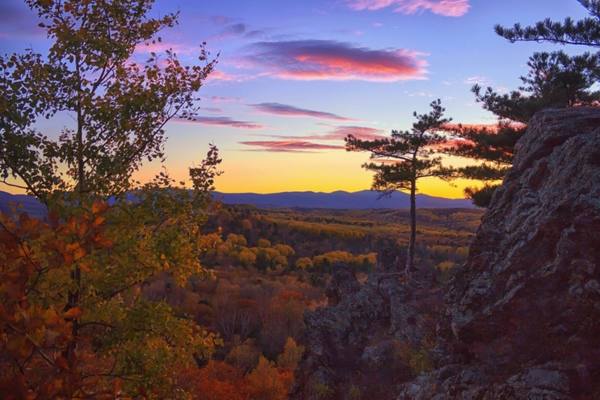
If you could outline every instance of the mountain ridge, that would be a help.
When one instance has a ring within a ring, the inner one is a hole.
[[[294,208],[317,209],[404,209],[409,207],[409,195],[401,192],[395,192],[388,196],[383,197],[378,192],[366,190],[354,192],[340,191],[330,193],[307,191],[293,191],[264,194],[248,192],[244,193],[225,193],[216,191],[212,193],[216,200],[228,205],[249,205],[261,208]],[[0,211],[7,213],[12,211],[13,204],[18,204],[22,210],[33,216],[42,216],[46,213],[44,206],[32,196],[20,194],[11,194],[0,190]],[[417,195],[417,208],[474,208],[471,202],[465,199],[449,199],[425,195]]]
[[[328,193],[309,191],[291,191],[265,194],[255,193],[232,193],[214,192],[215,198],[226,204],[247,204],[259,207],[274,208],[314,208],[337,209],[400,209],[409,208],[409,195],[401,192],[395,192],[388,196],[383,196],[378,192],[367,190],[349,192],[340,190]],[[425,195],[417,195],[417,207],[422,208],[474,208],[470,200],[464,199],[449,199]]]

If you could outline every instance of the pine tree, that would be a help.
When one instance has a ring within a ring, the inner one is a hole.
[[[575,21],[571,18],[567,18],[562,22],[553,21],[549,18],[539,22],[532,26],[523,27],[517,23],[511,28],[506,28],[499,25],[495,27],[497,34],[512,42],[523,41],[548,42],[566,45],[580,45],[594,47],[600,47],[600,0],[578,0],[581,5],[586,8],[590,16],[579,21]]]
[[[542,109],[553,108],[563,108],[597,103],[600,99],[600,92],[590,90],[600,76],[600,58],[598,54],[593,55],[588,53],[572,57],[561,51],[551,53],[535,53],[529,60],[527,64],[529,71],[527,75],[520,78],[523,84],[518,89],[507,94],[499,94],[489,87],[483,92],[481,87],[477,85],[473,86],[473,91],[476,96],[477,101],[481,103],[485,109],[492,112],[502,120],[514,121],[527,124],[533,115]]]
[[[457,168],[457,175],[464,178],[482,181],[486,184],[480,188],[466,188],[465,193],[478,207],[487,207],[497,186],[494,182],[501,181],[512,163],[515,144],[527,128],[523,125],[517,125],[506,122],[500,122],[496,127],[463,126],[448,126],[447,129],[463,139],[447,150],[450,154],[471,159],[478,161],[478,164]]]
[[[549,53],[535,53],[528,61],[529,75],[520,78],[524,85],[509,93],[500,93],[489,87],[484,90],[476,84],[473,88],[477,101],[499,118],[498,126],[491,128],[464,127],[460,126],[450,129],[466,140],[450,152],[480,161],[478,165],[460,169],[460,175],[465,178],[482,180],[486,182],[483,188],[468,188],[465,192],[477,206],[487,207],[497,186],[493,183],[501,180],[511,164],[516,142],[526,130],[528,122],[536,112],[549,108],[561,108],[588,105],[598,105],[600,100],[600,91],[591,90],[600,77],[599,55],[587,53],[575,56],[570,56],[561,51]],[[565,45],[581,45],[595,48],[600,46],[600,0],[578,0],[588,11],[590,16],[578,22],[567,17],[562,23],[546,19],[526,28],[516,23],[511,29],[496,25],[495,30],[501,36],[512,42],[523,41],[548,42]]]
[[[441,101],[437,100],[431,103],[432,110],[427,114],[413,113],[416,120],[411,130],[405,131],[394,130],[389,138],[370,140],[361,140],[351,135],[346,138],[346,147],[348,151],[366,151],[371,153],[371,162],[364,164],[363,168],[375,172],[372,188],[385,194],[390,194],[398,190],[408,190],[410,194],[410,219],[411,223],[408,250],[405,267],[408,276],[414,271],[414,262],[416,238],[416,194],[418,190],[417,184],[420,178],[435,177],[446,179],[454,176],[454,170],[443,166],[441,157],[437,155],[440,147],[448,141],[448,135],[442,134],[443,128],[452,120],[444,118],[445,109],[441,106]]]

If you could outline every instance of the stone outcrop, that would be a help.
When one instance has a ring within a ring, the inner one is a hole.
[[[347,275],[333,278],[331,293],[336,294],[332,306],[307,314],[307,353],[298,372],[298,384],[292,396],[296,399],[549,399],[600,399],[600,109],[578,108],[568,110],[549,110],[536,115],[518,146],[514,166],[495,195],[472,244],[468,261],[458,269],[449,284],[442,288],[403,282],[401,276],[390,274],[374,275],[360,288]]]

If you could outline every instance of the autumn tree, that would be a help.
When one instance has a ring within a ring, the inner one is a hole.
[[[54,314],[68,322],[68,333],[58,349],[42,356],[37,336],[26,336],[22,328],[11,329],[3,314],[2,335],[21,335],[22,357],[7,360],[12,379],[24,383],[24,392],[36,393],[41,371],[26,365],[33,357],[48,364],[49,380],[53,372],[68,371],[68,379],[56,379],[59,397],[98,397],[111,387],[122,396],[158,398],[183,396],[172,377],[173,365],[184,366],[210,356],[217,339],[163,302],[150,301],[142,295],[142,288],[162,274],[169,274],[177,284],[184,285],[190,276],[205,273],[199,262],[200,227],[206,218],[220,157],[216,148],[211,146],[204,161],[189,170],[192,189],[176,183],[164,171],[143,186],[131,178],[144,161],[164,159],[165,126],[173,117],[189,118],[195,111],[195,95],[214,66],[200,47],[198,65],[184,67],[170,49],[162,58],[153,52],[142,65],[133,61],[135,50],[159,41],[158,32],[177,23],[175,13],[157,19],[148,16],[153,0],[88,1],[28,0],[27,4],[37,12],[52,44],[46,56],[30,52],[0,57],[0,173],[5,184],[26,190],[46,204],[54,221],[66,221],[66,227],[44,229],[41,237],[20,234],[21,225],[2,224],[3,234],[14,238],[33,269],[17,302],[53,310],[35,328],[57,324]],[[57,140],[38,130],[38,119],[53,117],[68,121]],[[2,282],[11,277],[12,247],[0,247]],[[1,286],[0,295],[9,297],[16,292],[9,286]],[[103,227],[101,236],[95,229]]]
[[[521,77],[522,85],[517,90],[502,94],[490,87],[484,89],[477,84],[472,88],[477,100],[484,108],[497,116],[500,122],[494,127],[478,127],[460,126],[451,128],[466,140],[450,151],[457,155],[477,160],[478,164],[462,168],[459,173],[463,177],[487,182],[482,188],[467,188],[466,193],[478,206],[487,207],[497,186],[496,182],[501,180],[511,165],[516,142],[526,130],[528,122],[536,112],[549,108],[562,108],[587,105],[597,105],[600,99],[600,91],[592,89],[600,76],[599,54],[586,53],[574,56],[559,51],[550,53],[535,53],[528,61],[529,74]],[[600,44],[600,1],[578,0],[589,11],[590,16],[580,21],[573,21],[570,17],[559,23],[548,19],[526,28],[517,23],[511,28],[495,27],[497,33],[512,42],[523,41],[549,42],[566,45],[580,45],[598,48]]]
[[[275,367],[272,362],[261,356],[255,369],[247,375],[247,379],[250,388],[251,398],[258,400],[282,400],[286,399],[290,389],[291,377],[288,372],[288,378],[282,377],[282,372]]]
[[[431,103],[432,110],[426,114],[413,113],[417,120],[409,131],[400,131],[394,130],[389,138],[370,140],[362,140],[351,135],[346,138],[346,147],[348,151],[366,151],[371,153],[371,162],[364,164],[364,168],[374,172],[373,189],[388,194],[398,190],[408,190],[410,194],[410,235],[405,268],[407,274],[411,274],[414,269],[414,261],[416,237],[416,195],[418,188],[417,183],[421,178],[434,177],[446,179],[454,176],[454,170],[443,166],[442,159],[438,154],[439,148],[448,141],[448,136],[443,133],[443,127],[449,123],[450,119],[444,118],[445,109],[441,106],[441,101],[437,100]]]
[[[176,24],[176,14],[168,14],[160,18],[147,17],[154,0],[88,1],[27,0],[27,4],[37,12],[52,44],[46,56],[29,51],[0,57],[1,76],[0,81],[0,171],[5,184],[26,190],[48,204],[50,194],[57,192],[75,191],[80,194],[116,195],[132,188],[131,176],[143,162],[162,158],[166,123],[174,117],[189,118],[194,111],[194,95],[214,66],[214,62],[205,63],[207,56],[203,49],[199,49],[199,61],[204,65],[182,66],[173,50],[167,50],[162,58],[153,52],[142,65],[132,59],[136,50],[161,40],[158,31]],[[35,129],[35,121],[41,117],[55,117],[72,118],[74,123],[64,128],[57,141]]]

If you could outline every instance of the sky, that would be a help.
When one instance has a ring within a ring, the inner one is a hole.
[[[532,43],[510,43],[494,34],[493,25],[530,24],[544,18],[584,17],[584,10],[576,0],[274,0],[158,0],[151,14],[159,15],[179,11],[179,24],[173,29],[161,32],[161,48],[139,47],[135,56],[145,58],[150,50],[173,49],[185,64],[195,63],[203,41],[213,57],[218,57],[217,67],[199,91],[199,112],[193,122],[174,120],[167,125],[166,168],[176,179],[186,179],[187,168],[203,158],[210,142],[216,144],[221,151],[224,173],[217,181],[217,190],[233,193],[246,192],[268,193],[287,191],[356,191],[370,188],[372,175],[361,167],[369,154],[345,152],[343,138],[348,134],[369,138],[387,135],[394,129],[408,129],[413,121],[413,112],[427,112],[430,103],[439,97],[447,110],[447,116],[460,123],[493,123],[495,118],[476,103],[470,89],[475,82],[504,92],[519,87],[519,76],[526,74],[526,59],[535,51],[558,49],[554,46]],[[0,53],[18,52],[30,47],[43,53],[49,44],[33,15],[20,0],[0,0]],[[461,180],[450,183],[434,179],[420,181],[419,192],[453,199],[463,197],[463,188],[474,183]],[[66,121],[40,122],[40,129],[50,136],[57,136]],[[158,164],[144,165],[137,177],[145,181],[161,169]],[[464,165],[465,160],[445,159],[447,164]]]

